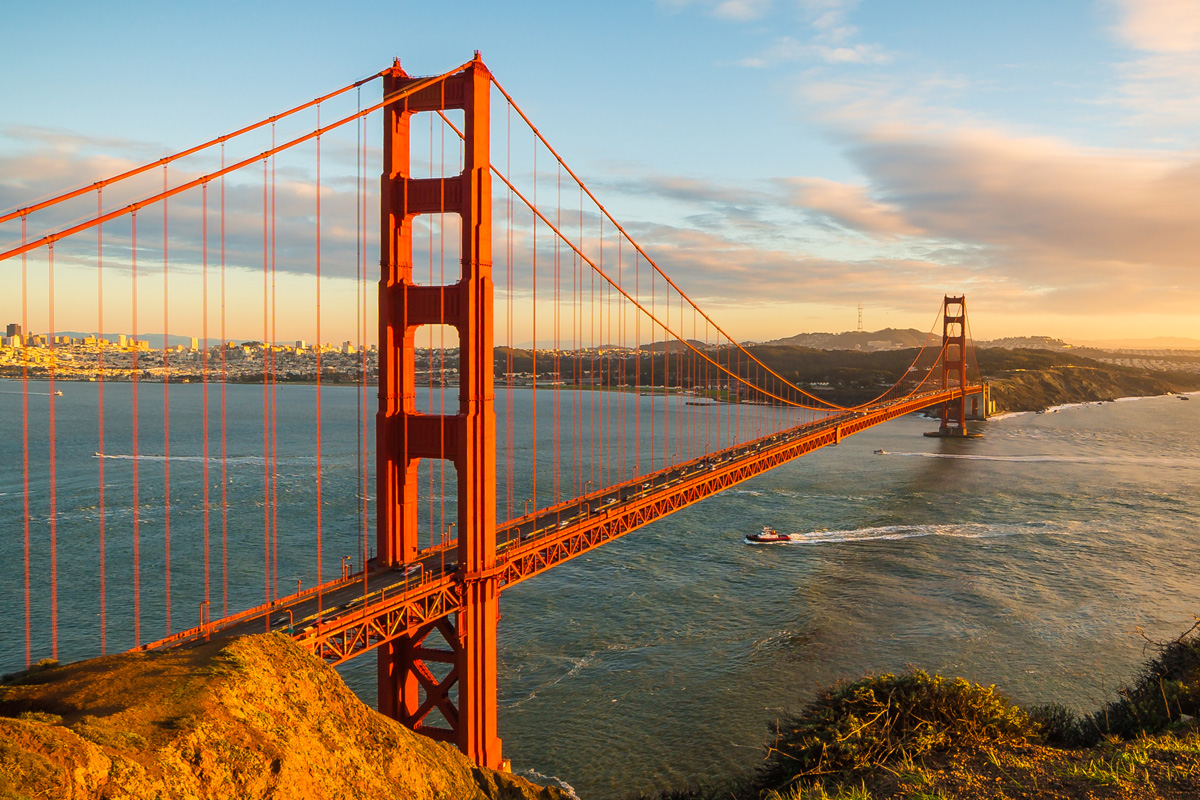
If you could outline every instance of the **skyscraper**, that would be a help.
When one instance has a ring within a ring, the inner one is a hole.
[[[7,323],[6,336],[10,338],[17,336],[21,336],[23,332],[21,324],[17,323]]]

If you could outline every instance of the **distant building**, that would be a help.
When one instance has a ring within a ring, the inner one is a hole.
[[[127,345],[127,338],[125,334],[117,334],[117,346],[124,349]]]
[[[8,323],[6,330],[6,337],[10,338],[22,336],[23,332],[22,327],[19,323]]]
[[[356,352],[355,347],[349,340],[343,342],[342,347],[342,354],[353,354]]]
[[[189,349],[192,351],[198,351],[199,347],[198,337],[190,337],[190,345]]]
[[[295,350],[301,350],[306,349],[307,345],[305,340],[295,340]]]

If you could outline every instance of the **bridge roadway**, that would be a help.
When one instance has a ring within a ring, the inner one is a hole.
[[[926,392],[835,415],[731,447],[567,501],[506,523],[497,529],[497,564],[485,576],[499,580],[501,590],[671,513],[821,447],[837,444],[843,438],[903,415],[960,397],[959,388]],[[453,542],[423,551],[416,561],[397,568],[380,569],[369,562],[367,570],[338,579],[216,621],[203,620],[201,625],[136,649],[142,650],[194,645],[214,639],[273,630],[285,632],[332,664],[340,663],[460,609],[461,583],[453,557],[457,552]],[[965,395],[981,392],[981,386],[967,386]]]

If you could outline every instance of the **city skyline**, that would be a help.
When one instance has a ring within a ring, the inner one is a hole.
[[[924,327],[942,293],[967,293],[977,339],[1036,334],[1081,340],[1200,336],[1194,261],[1200,236],[1190,211],[1197,206],[1196,75],[1200,73],[1200,21],[1186,2],[1111,0],[966,9],[946,1],[895,5],[843,0],[665,0],[567,11],[545,3],[504,10],[476,2],[452,10],[414,4],[363,6],[382,21],[361,31],[315,4],[290,6],[294,16],[277,20],[271,3],[247,12],[267,34],[256,38],[221,25],[221,13],[131,6],[120,15],[80,3],[55,24],[61,35],[47,48],[22,35],[2,57],[11,74],[39,74],[42,82],[14,82],[4,90],[9,119],[0,129],[0,206],[7,208],[174,152],[386,66],[395,54],[417,75],[445,69],[480,49],[489,66],[650,254],[738,339],[761,341],[807,331],[851,330],[861,302],[870,327]],[[355,282],[357,269],[373,270],[376,253],[350,255],[329,259],[322,290],[326,341],[373,337],[374,286]],[[255,340],[313,339],[311,274],[282,253],[277,332],[253,332]],[[229,319],[261,313],[247,256],[230,268]],[[199,336],[196,273],[178,280],[171,318]],[[95,317],[94,291],[76,281],[57,296],[60,319]],[[350,202],[348,158],[333,153],[329,203]],[[9,20],[15,33],[45,29],[50,9],[22,6]],[[153,58],[205,68],[152,74],[125,67]],[[106,294],[105,316],[115,322],[132,314],[118,289]],[[114,47],[117,31],[134,31],[146,44],[137,54]],[[232,225],[229,241],[250,252],[252,225]],[[253,201],[247,186],[230,186],[231,206]],[[14,295],[8,292],[0,314],[21,318]],[[14,285],[16,264],[0,264],[6,286]],[[139,289],[152,298],[160,289],[144,274]],[[128,286],[114,251],[112,281]],[[0,226],[0,241],[14,242],[20,230]],[[72,86],[72,103],[64,104],[55,86]],[[180,40],[176,31],[184,26],[205,34]],[[210,307],[208,338],[213,339],[218,317]]]

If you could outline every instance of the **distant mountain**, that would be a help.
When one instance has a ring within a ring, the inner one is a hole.
[[[875,332],[855,331],[839,333],[802,333],[789,337],[762,343],[766,345],[804,347],[823,350],[881,350],[920,347],[926,342],[926,334],[915,329],[900,329],[886,328]]]
[[[1200,350],[1200,340],[1186,337],[1152,337],[1154,338],[1097,340],[1072,340],[1073,345],[1102,349],[1166,350],[1171,349]]]

